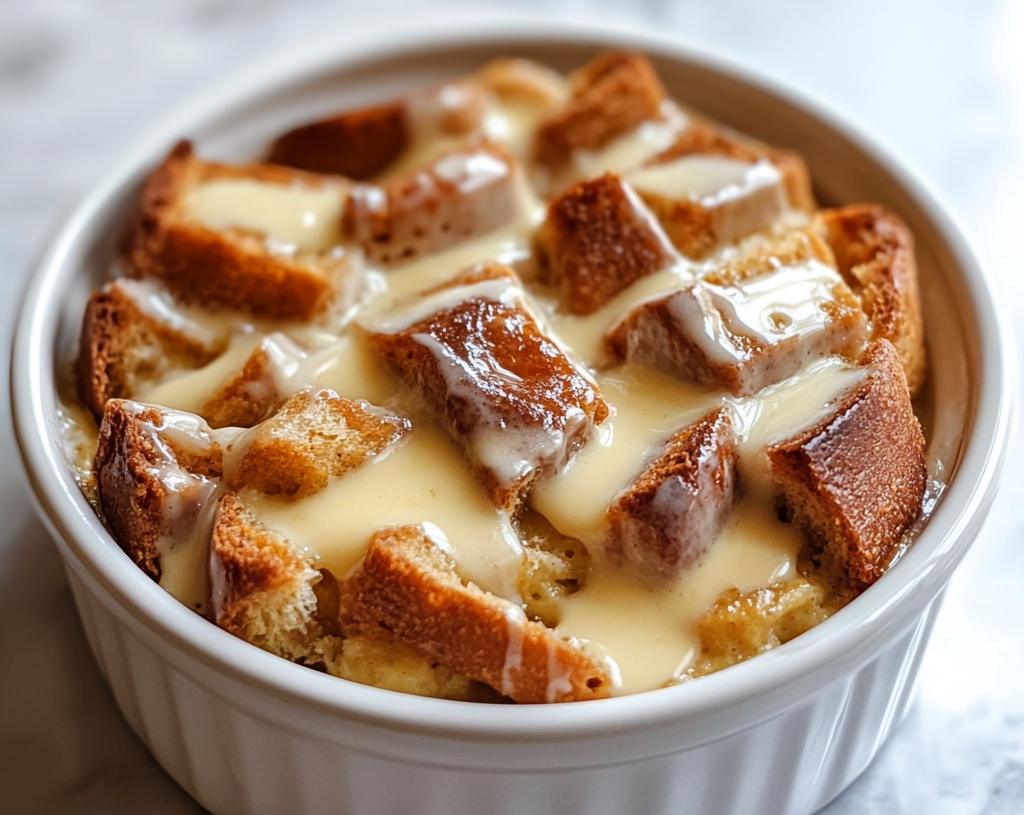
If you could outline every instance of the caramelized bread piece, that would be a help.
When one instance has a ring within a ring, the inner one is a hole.
[[[429,405],[478,471],[495,505],[513,510],[536,479],[552,473],[564,466],[588,438],[594,425],[603,421],[609,410],[593,385],[581,375],[561,351],[540,329],[521,304],[520,291],[512,271],[497,264],[466,272],[389,317],[360,325],[372,350]]]
[[[873,342],[861,361],[869,369],[863,384],[845,397],[826,419],[794,437],[771,446],[767,449],[770,471],[795,521],[823,546],[822,562],[826,569],[851,586],[862,589],[879,578],[900,545],[901,536],[918,515],[926,483],[925,442],[912,408],[900,359],[894,347],[885,339]]]
[[[145,384],[177,369],[199,368],[209,362],[223,349],[224,338],[190,331],[188,326],[172,324],[146,311],[134,295],[137,281],[114,281],[92,294],[84,312],[76,370],[78,394],[97,419],[102,417],[105,403],[112,398],[130,398]]]
[[[487,684],[519,703],[533,703],[586,700],[606,696],[612,683],[603,666],[575,645],[539,623],[529,621],[519,607],[462,582],[456,574],[454,558],[416,526],[386,527],[374,535],[363,563],[342,588],[341,617],[345,625],[359,629],[383,629],[425,657],[438,662],[458,673]]]
[[[436,138],[465,136],[478,131],[483,123],[484,99],[480,88],[471,78],[419,91],[399,100],[346,112],[298,127],[278,137],[272,145],[267,161],[312,172],[338,174],[359,180],[367,180],[382,172],[413,144]]]
[[[833,354],[858,354],[867,328],[859,303],[832,265],[829,249],[811,232],[794,232],[774,244],[757,249],[686,288],[640,304],[606,334],[607,347],[615,357],[657,368],[674,376],[737,395],[749,395],[794,374],[811,361]]]
[[[575,150],[597,150],[615,138],[634,129],[644,122],[662,117],[660,108],[665,96],[665,91],[652,66],[643,55],[631,52],[610,51],[601,54],[570,76],[571,94],[567,103],[539,126],[534,139],[533,160],[541,166],[554,168],[570,160]]]
[[[718,156],[753,163],[763,160],[771,162],[780,172],[790,207],[812,213],[816,208],[809,171],[803,158],[797,152],[773,147],[751,139],[728,135],[720,129],[706,122],[691,120],[688,126],[670,147],[647,162],[647,166],[661,165],[689,156]]]
[[[93,466],[99,500],[107,527],[116,541],[140,568],[156,581],[161,582],[164,571],[162,559],[164,544],[176,538],[188,537],[190,530],[203,526],[202,514],[211,509],[217,481],[223,470],[223,450],[203,421],[195,416],[120,399],[111,399],[106,402]]]
[[[228,491],[221,500],[216,511],[211,540],[209,563],[212,618],[222,629],[267,651],[291,659],[315,660],[315,646],[324,633],[317,621],[317,599],[313,587],[320,579],[320,574],[312,565],[312,555],[299,549],[266,527],[248,510],[234,493]]]
[[[714,542],[731,509],[736,481],[737,450],[731,415],[726,408],[719,408],[673,435],[666,443],[663,452],[644,469],[617,498],[609,509],[610,533],[608,551],[613,560],[622,562],[646,578],[661,579],[675,578],[704,554]]]
[[[826,210],[818,215],[816,225],[828,241],[835,255],[838,267],[848,284],[861,299],[863,308],[871,322],[873,339],[888,339],[898,351],[912,397],[919,393],[927,374],[927,362],[912,233],[900,219],[880,205],[852,205],[843,208]]]
[[[343,256],[330,251],[338,241],[332,236],[333,224],[316,224],[326,237],[324,245],[288,248],[264,232],[227,225],[210,228],[193,215],[195,195],[208,185],[224,182],[244,182],[282,194],[323,193],[328,201],[337,194],[339,214],[347,182],[270,165],[229,166],[204,162],[194,156],[190,142],[180,142],[146,181],[121,254],[133,276],[158,278],[181,300],[212,306],[225,306],[265,317],[308,320],[324,309],[333,297],[335,279],[344,273],[347,262]],[[333,203],[324,217],[333,219]]]
[[[360,245],[368,259],[383,264],[396,264],[439,252],[459,242],[485,234],[511,221],[519,212],[522,193],[516,161],[502,149],[492,145],[480,145],[447,153],[426,167],[378,186],[360,185],[353,188],[344,211],[344,232],[351,240]]]
[[[549,206],[547,218],[535,235],[535,248],[540,279],[549,285],[560,287],[563,302],[568,311],[578,314],[591,314],[621,291],[640,278],[663,269],[678,258],[651,214],[626,184],[613,174],[609,173],[598,178],[579,182],[554,199]]]
[[[407,419],[386,412],[361,401],[357,402],[342,398],[329,388],[300,392],[289,398],[276,414],[259,425],[246,440],[248,448],[229,474],[229,484],[235,489],[250,487],[266,494],[292,502],[325,489],[330,478],[340,476],[383,452],[399,441],[412,427]]]

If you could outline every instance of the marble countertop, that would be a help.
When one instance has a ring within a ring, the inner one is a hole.
[[[1024,220],[1024,3],[1008,0],[952,0],[931,4],[905,0],[863,0],[859,2],[640,0],[632,5],[606,0],[528,0],[517,5],[524,12],[601,18],[631,26],[651,26],[719,49],[827,98],[860,119],[916,162],[935,183],[973,235],[1018,336],[1024,321],[1024,271],[1019,247]],[[131,3],[6,0],[0,7],[0,266],[9,295],[0,299],[0,336],[5,360],[21,290],[50,232],[153,119],[217,76],[323,32],[382,27],[400,11],[403,20],[492,13],[479,3],[448,3],[449,12],[397,0],[361,3],[320,0],[141,0]],[[21,815],[132,812],[177,815],[202,811],[160,768],[123,722],[88,652],[58,556],[31,508],[7,418],[0,425],[0,679],[0,810]],[[1024,564],[1024,518],[1016,503],[1024,493],[1024,469],[1010,466],[989,520],[951,584],[921,672],[918,697],[907,720],[865,774],[824,812],[835,815],[859,813],[981,815],[1024,812],[1024,603],[1019,602]],[[6,391],[0,409],[9,411]]]

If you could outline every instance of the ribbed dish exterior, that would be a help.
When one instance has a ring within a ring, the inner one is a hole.
[[[382,756],[375,748],[372,727],[353,740],[344,720],[338,719],[338,740],[303,730],[299,721],[292,733],[282,729],[272,708],[258,716],[237,702],[228,685],[221,693],[191,678],[187,656],[171,661],[154,652],[112,613],[70,567],[69,578],[90,646],[125,718],[171,776],[214,815],[276,815],[286,811],[317,815],[471,814],[506,815],[650,815],[691,812],[707,815],[806,815],[823,807],[865,769],[908,708],[926,641],[941,601],[941,595],[870,661],[776,716],[709,743],[634,761],[588,768],[510,772],[507,767],[467,769],[441,763],[454,745],[443,735],[422,742],[419,761]]]

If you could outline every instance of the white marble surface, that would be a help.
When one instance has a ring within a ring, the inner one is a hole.
[[[1024,218],[1024,3],[1013,0],[862,0],[858,2],[723,0],[716,2],[537,0],[520,4],[525,11],[594,16],[634,25],[651,25],[732,53],[768,71],[816,91],[862,119],[920,165],[948,198],[974,236],[1002,292],[1001,299],[1017,331],[1024,322],[1024,272],[1020,249]],[[0,264],[7,294],[0,298],[0,338],[5,359],[20,290],[48,234],[154,116],[203,87],[208,80],[279,48],[292,46],[324,32],[385,25],[400,9],[403,20],[450,14],[484,14],[479,3],[450,6],[450,11],[394,0],[369,3],[289,0],[90,1],[6,0],[0,5]],[[178,814],[202,811],[161,770],[122,721],[88,653],[56,552],[31,510],[6,417],[0,427],[0,779],[0,811],[31,815],[131,812]],[[830,815],[939,813],[983,815],[1024,812],[1024,605],[1020,601],[1024,559],[1024,518],[1017,508],[1024,489],[1024,470],[1011,468],[984,532],[952,582],[922,673],[918,699],[906,723],[860,780],[825,811]]]

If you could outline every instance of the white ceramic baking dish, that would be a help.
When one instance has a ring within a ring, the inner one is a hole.
[[[616,815],[687,812],[773,815],[816,811],[840,792],[865,768],[906,710],[945,583],[977,533],[995,490],[1005,450],[1012,389],[1006,342],[985,277],[953,218],[922,179],[876,140],[821,104],[732,63],[670,40],[589,27],[507,24],[406,32],[337,43],[267,64],[167,120],[73,214],[42,259],[25,302],[13,349],[12,396],[17,436],[39,509],[63,556],[90,645],[127,720],[173,777],[213,813],[540,813]],[[915,545],[873,588],[819,627],[768,654],[691,684],[598,702],[547,707],[484,706],[406,696],[342,681],[286,662],[231,637],[178,604],[131,563],[104,530],[74,483],[62,446],[55,381],[56,363],[72,355],[84,300],[106,273],[126,211],[145,173],[178,136],[193,136],[205,156],[250,159],[273,133],[313,115],[378,98],[472,69],[494,56],[520,54],[566,70],[608,46],[639,48],[651,55],[671,94],[742,130],[804,152],[825,202],[879,201],[898,211],[917,235],[936,408],[929,424],[932,448],[945,463],[949,486]]]

